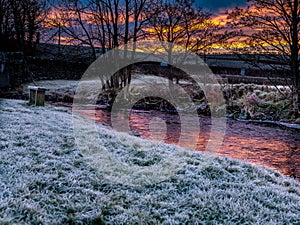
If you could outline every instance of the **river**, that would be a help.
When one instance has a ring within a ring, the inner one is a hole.
[[[227,124],[226,132],[222,146],[217,154],[221,156],[226,156],[243,160],[259,165],[274,169],[286,175],[300,180],[300,131],[295,129],[290,129],[272,125],[255,124],[249,122],[245,122],[228,119]],[[178,115],[154,110],[147,111],[141,110],[132,110],[130,116],[130,128],[132,133],[145,138],[163,141],[167,143],[177,144],[179,140],[181,130],[179,117]],[[211,121],[209,117],[199,116],[200,134],[196,133],[191,133],[187,134],[198,138],[196,151],[205,151],[210,134]],[[86,109],[81,113],[103,124],[111,125],[110,112],[103,109],[96,109],[95,114],[92,106],[91,109]],[[154,123],[160,123],[162,126],[150,126]],[[190,147],[189,142],[184,142],[185,147]]]

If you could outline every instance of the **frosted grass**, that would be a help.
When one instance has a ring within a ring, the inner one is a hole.
[[[72,115],[65,108],[43,107],[35,107],[29,106],[23,101],[0,99],[0,206],[0,224],[182,224],[186,223],[191,224],[299,224],[300,218],[300,187],[299,183],[276,172],[262,167],[256,167],[240,161],[226,158],[212,157],[202,153],[183,151],[181,165],[172,176],[162,182],[134,186],[115,182],[96,165],[92,163],[85,152],[80,152],[76,145],[72,128]],[[99,126],[100,136],[104,148],[125,164],[136,165],[143,167],[160,162],[164,157],[151,149],[155,145],[158,150],[166,154],[175,150],[174,146],[151,142],[122,134],[116,134],[107,128]],[[143,146],[149,147],[146,151]],[[140,153],[144,150],[145,154]]]

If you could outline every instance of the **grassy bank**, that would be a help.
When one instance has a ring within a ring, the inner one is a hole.
[[[142,185],[131,185],[127,182],[121,182],[120,171],[111,171],[110,176],[93,163],[88,154],[81,152],[75,144],[71,114],[65,108],[44,107],[40,108],[29,106],[23,101],[0,99],[0,175],[0,224],[182,224],[186,222],[190,224],[297,224],[300,220],[300,183],[285,177],[276,172],[231,159],[214,157],[201,153],[197,153],[180,149],[174,146],[151,142],[122,134],[116,134],[107,128],[99,127],[99,139],[101,148],[118,159],[125,166],[131,165],[141,169],[161,163],[172,152],[179,152],[174,157],[174,163],[179,163],[173,173],[158,182],[144,182],[147,176],[139,176]],[[132,173],[123,175],[131,177]],[[95,157],[98,152],[93,152]]]

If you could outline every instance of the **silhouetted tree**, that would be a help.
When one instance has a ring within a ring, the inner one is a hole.
[[[149,26],[148,30],[151,35],[160,41],[169,43],[164,46],[164,48],[168,55],[168,63],[170,64],[175,63],[171,61],[177,60],[177,63],[182,63],[179,61],[184,59],[184,57],[175,58],[175,54],[173,54],[174,46],[182,46],[183,49],[192,51],[198,54],[204,54],[202,53],[213,46],[213,45],[224,41],[232,36],[233,32],[222,31],[223,27],[212,20],[212,14],[198,6],[196,4],[194,0],[173,0],[169,1],[159,0],[150,5],[148,14],[149,22]],[[172,68],[169,76],[169,80],[174,79]],[[175,76],[178,84],[179,81],[179,77]],[[185,52],[180,52],[181,57]],[[173,84],[170,81],[170,86]]]
[[[106,53],[106,49],[112,49],[124,44],[134,41],[136,41],[143,36],[143,28],[145,21],[144,6],[148,0],[127,0],[123,1],[117,0],[91,0],[87,1],[81,0],[64,0],[61,5],[59,5],[55,8],[61,12],[59,17],[63,32],[69,36],[74,43],[85,45],[91,47],[92,51],[92,60],[96,59],[96,49],[100,47],[102,49],[102,53]],[[107,85],[109,87],[115,87],[124,86],[130,82],[131,78],[131,71],[129,67],[116,74]],[[125,48],[125,53],[124,57],[127,57]]]
[[[0,0],[0,35],[1,49],[3,50],[12,51],[16,50],[23,51],[26,53],[32,53],[34,49],[36,44],[39,40],[39,28],[45,14],[45,1],[41,0]]]
[[[244,50],[251,53],[262,53],[273,62],[280,62],[284,64],[281,69],[283,71],[287,71],[286,74],[292,81],[292,88],[294,108],[296,112],[300,113],[300,75],[299,71],[300,61],[299,57],[300,45],[300,5],[299,0],[249,0],[249,6],[246,8],[237,8],[229,12],[229,17],[228,18],[232,20],[232,27],[243,29],[242,41],[246,44]],[[281,66],[276,65],[277,69]]]

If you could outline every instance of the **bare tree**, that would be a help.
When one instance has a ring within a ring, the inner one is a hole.
[[[223,42],[227,39],[233,36],[234,32],[222,31],[223,27],[219,24],[212,21],[212,14],[207,11],[205,11],[200,7],[195,4],[194,0],[176,0],[168,1],[160,0],[150,6],[148,15],[149,19],[149,26],[148,31],[152,36],[160,41],[169,43],[164,47],[168,55],[168,63],[172,64],[175,59],[173,52],[174,46],[182,46],[184,49],[192,51],[198,54],[202,54],[217,43]],[[174,79],[172,68],[169,76],[169,80]],[[175,76],[177,84],[179,81],[179,76]],[[179,60],[184,60],[181,56]],[[182,51],[181,55],[185,53]]]
[[[109,25],[109,14],[106,3],[104,1],[100,0],[92,0],[91,2],[91,6],[90,19],[94,25],[96,30],[97,31],[93,34],[92,34],[94,39],[98,41],[102,49],[102,53],[106,53],[106,48],[110,48],[111,46],[110,36],[108,35]]]
[[[271,62],[282,62],[281,71],[286,71],[287,75],[292,81],[293,102],[296,113],[300,114],[300,76],[299,71],[300,61],[299,57],[300,43],[300,5],[299,0],[249,0],[249,5],[246,9],[238,8],[228,13],[229,17],[232,21],[232,26],[235,28],[239,28],[244,30],[242,37],[241,35],[243,41],[248,48],[244,48],[247,52],[264,54]],[[253,62],[258,66],[257,60]],[[281,66],[280,65],[276,65],[277,69]]]
[[[160,0],[155,5],[150,7],[149,20],[150,21],[149,32],[153,34],[158,40],[173,43],[184,47],[189,50],[199,53],[202,51],[206,50],[214,44],[220,44],[227,39],[232,37],[237,32],[232,32],[224,31],[222,26],[212,20],[212,14],[209,12],[196,5],[194,0],[179,0],[167,1]]]
[[[153,1],[149,9],[148,17],[149,21],[149,25],[148,32],[160,41],[162,42],[166,42],[170,43],[170,46],[164,46],[168,52],[171,56],[173,49],[171,44],[181,44],[185,41],[189,41],[188,31],[191,30],[187,28],[193,27],[188,25],[188,27],[186,26],[187,24],[185,20],[185,15],[191,15],[195,16],[194,12],[192,8],[192,2],[190,1],[185,2],[179,0],[167,1],[159,0],[153,4]],[[200,24],[203,20],[201,18]]]
[[[62,5],[56,6],[56,10],[60,10],[59,22],[63,32],[75,43],[91,47],[92,53],[92,60],[96,59],[96,54],[97,48],[101,48],[103,53],[105,53],[107,49],[112,49],[132,41],[137,41],[143,34],[143,27],[145,23],[145,19],[144,6],[148,0],[127,0],[123,1],[119,0],[91,0],[87,1],[81,0],[64,0]],[[119,87],[130,83],[131,77],[131,69],[127,68],[117,74],[108,82],[107,87]],[[51,22],[52,26],[56,26],[55,22]],[[126,53],[123,57],[127,57]]]
[[[53,11],[59,12],[55,16],[51,16],[47,20],[48,24],[53,27],[58,27],[63,33],[69,37],[69,44],[89,46],[91,50],[91,54],[90,56],[93,60],[96,59],[96,44],[93,36],[96,31],[94,29],[96,28],[89,22],[90,18],[89,13],[90,6],[90,2],[79,0],[64,0],[58,5],[52,6]]]
[[[0,45],[2,50],[4,50],[8,47],[9,43],[8,42],[12,40],[14,35],[13,31],[14,27],[13,18],[11,8],[8,0],[0,0]]]
[[[32,53],[36,44],[39,40],[39,33],[40,25],[44,17],[45,13],[45,1],[41,0],[0,0],[0,37],[1,43],[6,44],[10,42],[15,42],[14,50],[20,50],[24,51],[28,53]]]

